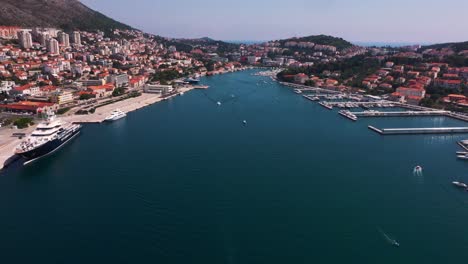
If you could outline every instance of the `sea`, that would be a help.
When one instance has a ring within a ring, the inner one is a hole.
[[[55,153],[26,166],[16,163],[0,173],[0,261],[4,263],[307,263],[464,263],[468,257],[468,234],[466,230],[468,215],[468,193],[453,186],[452,181],[468,182],[468,163],[456,159],[457,143],[468,135],[424,135],[380,136],[366,127],[372,125],[380,128],[462,126],[462,122],[441,117],[363,118],[353,122],[296,94],[292,90],[265,77],[252,75],[258,70],[246,71],[202,78],[202,83],[211,87],[206,90],[195,90],[129,114],[126,118],[113,123],[85,125],[80,136]],[[423,169],[421,173],[414,173],[414,167],[420,165]]]

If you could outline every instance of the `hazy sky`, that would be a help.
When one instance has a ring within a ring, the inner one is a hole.
[[[140,0],[80,0],[85,4],[115,19],[147,32],[169,37],[210,37],[223,40],[266,40],[318,34],[327,34],[341,37],[353,41],[410,42],[433,42],[468,41],[468,0],[306,0]]]

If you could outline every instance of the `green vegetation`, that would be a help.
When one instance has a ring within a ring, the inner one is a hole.
[[[2,25],[10,25],[26,27],[55,27],[60,28],[66,31],[80,30],[91,31],[101,30],[107,33],[115,29],[132,29],[131,27],[108,17],[100,13],[89,8],[77,0],[57,1],[34,0],[27,1],[7,0],[2,0],[2,6],[4,8],[0,10],[0,21],[2,21]],[[10,14],[15,14],[14,16]]]
[[[138,97],[142,95],[142,93],[135,91],[133,91],[129,93],[128,97],[131,98]]]
[[[240,46],[239,44],[224,42],[225,41],[214,40],[210,38],[206,37],[202,38],[194,39],[178,39],[172,42],[168,42],[167,44],[176,46],[177,50],[180,50],[184,51],[188,50],[188,47],[190,47],[190,52],[193,47],[204,46],[217,46],[216,51],[217,53],[222,54],[228,52],[238,51],[238,50]],[[177,45],[181,45],[181,49],[179,49]]]
[[[79,98],[79,100],[86,100],[94,98],[96,98],[96,95],[92,94],[81,94]]]
[[[92,113],[96,112],[95,111],[95,108],[92,108],[88,110],[79,110],[74,114],[79,115],[86,115]]]
[[[119,88],[115,88],[112,94],[113,97],[115,97],[123,95],[125,92],[125,88],[121,87]]]
[[[157,72],[153,75],[152,80],[153,81],[158,81],[161,83],[168,83],[168,82],[180,77],[181,77],[180,73],[178,71],[174,70],[166,70],[168,71],[163,71]]]
[[[32,118],[26,117],[22,117],[24,118],[19,118],[13,121],[13,125],[17,126],[20,129],[26,128],[30,125],[33,125],[34,123]]]
[[[457,67],[468,67],[468,58],[464,56],[456,55],[451,55],[453,56],[449,56],[444,59],[450,66]]]
[[[62,115],[69,111],[71,108],[69,107],[65,107],[67,108],[62,108],[57,111],[58,116],[59,115]]]
[[[283,44],[288,41],[312,42],[316,44],[323,45],[328,45],[335,46],[338,50],[342,50],[353,46],[353,44],[345,40],[344,39],[326,35],[316,35],[314,36],[310,36],[298,38],[281,40],[279,41]]]
[[[346,60],[329,63],[320,63],[309,67],[293,68],[289,68],[281,72],[276,76],[283,81],[292,81],[287,79],[283,76],[290,75],[294,75],[300,73],[304,73],[308,75],[314,75],[323,78],[328,78],[324,73],[327,71],[330,73],[335,72],[339,72],[341,76],[335,77],[329,77],[342,82],[348,81],[347,85],[361,88],[363,79],[369,75],[375,73],[381,66],[380,62],[376,59],[371,58],[367,58],[363,55],[360,56],[356,56]]]
[[[168,47],[169,46],[175,46],[177,51],[185,52],[189,53],[188,52],[192,51],[193,47],[190,45],[182,42],[176,41],[168,41],[164,44]]]
[[[423,48],[424,50],[431,49],[435,49],[450,48],[454,49],[457,52],[459,52],[463,50],[468,50],[468,41],[464,42],[452,43],[444,43],[431,45],[425,46]]]

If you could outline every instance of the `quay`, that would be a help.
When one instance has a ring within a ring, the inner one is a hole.
[[[197,85],[192,87],[195,89],[207,89],[210,87],[206,85]]]
[[[390,112],[370,111],[366,111],[364,112],[350,112],[353,114],[358,117],[404,117],[425,116],[445,116],[449,113],[451,112],[447,111],[404,111]]]
[[[372,126],[368,126],[369,129],[381,135],[400,135],[423,134],[447,134],[464,133],[468,133],[468,127],[452,127],[430,128],[392,128],[380,129]]]
[[[397,105],[392,102],[384,101],[371,101],[369,102],[350,101],[346,102],[325,102],[328,104],[332,106],[342,107],[346,107],[346,105],[354,107],[397,107]]]

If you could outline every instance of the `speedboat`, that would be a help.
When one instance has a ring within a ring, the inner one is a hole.
[[[468,185],[464,183],[456,181],[454,181],[451,183],[458,187],[464,188],[468,188]]]
[[[104,121],[115,121],[122,118],[126,117],[126,113],[118,109],[112,111],[110,115],[105,118]]]

